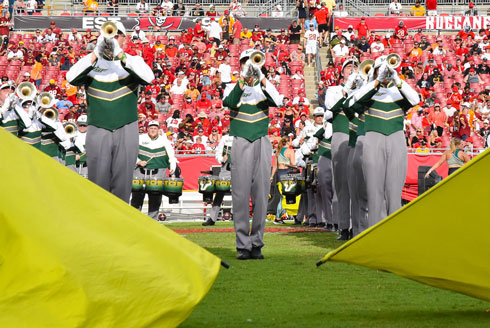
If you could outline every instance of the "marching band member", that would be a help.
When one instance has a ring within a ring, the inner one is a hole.
[[[365,134],[362,158],[366,182],[368,205],[368,225],[372,226],[382,220],[383,207],[384,205],[389,216],[401,207],[401,195],[405,181],[407,166],[407,151],[403,128],[404,113],[419,102],[419,95],[408,84],[400,79],[396,71],[386,62],[386,56],[377,58],[374,65],[369,72],[368,82],[358,91],[353,94],[352,100],[349,104],[356,103],[365,107]]]
[[[219,176],[220,178],[224,177],[228,178],[231,177],[231,151],[234,137],[233,137],[228,134],[224,134],[221,138],[219,143],[216,149],[216,153],[215,157],[217,162],[222,164]],[[213,202],[211,212],[209,218],[201,225],[205,226],[209,226],[214,225],[217,220],[220,208],[223,201],[224,196],[224,192],[216,192]]]
[[[325,228],[332,230],[333,228],[332,201],[334,192],[333,191],[332,169],[331,154],[331,148],[332,126],[330,122],[333,116],[332,111],[326,110],[323,116],[323,125],[314,135],[318,143],[318,149],[317,151],[318,159],[317,163],[318,167],[318,184],[316,196],[317,216],[322,218],[322,222],[326,223]],[[317,107],[322,109],[323,112],[323,108]]]
[[[16,136],[18,135],[20,117],[16,113],[14,109],[15,104],[18,103],[18,99],[15,93],[15,85],[10,82],[5,82],[0,85],[0,102],[2,105],[0,108],[0,126],[4,128],[8,131]],[[26,118],[27,114],[23,116]]]
[[[41,120],[41,115],[37,108],[36,104],[31,100],[25,100],[21,102],[20,106],[15,106],[16,113],[19,117],[23,117],[23,113],[27,113],[29,120],[23,120],[19,121],[19,126],[18,137],[25,142],[33,146],[38,149],[42,148],[41,147],[41,134],[43,127]]]
[[[159,180],[163,180],[166,177],[167,169],[169,170],[169,175],[173,174],[176,168],[177,160],[173,149],[166,135],[162,136],[159,135],[159,121],[151,121],[148,125],[148,133],[140,135],[139,140],[139,149],[138,158],[136,162],[136,168],[134,171],[134,179],[147,180],[151,178]],[[159,209],[162,201],[162,193],[148,193],[149,201],[148,215],[153,219],[157,221]],[[145,195],[145,191],[132,191],[131,205],[141,211]]]
[[[62,123],[54,119],[46,117],[42,112],[41,120],[43,124],[41,132],[41,145],[40,150],[47,155],[58,161],[59,150],[60,142],[66,141],[66,135],[64,132],[64,128]]]
[[[138,155],[138,136],[137,113],[138,85],[150,84],[154,78],[153,72],[140,56],[134,56],[123,53],[126,31],[122,23],[118,22],[114,26],[108,25],[101,32],[95,49],[91,54],[84,57],[71,67],[66,76],[67,81],[73,86],[86,86],[87,99],[88,125],[86,141],[88,173],[89,179],[123,200],[129,202],[134,165]]]
[[[77,120],[77,124],[78,128],[77,137],[78,142],[85,147],[86,134],[87,130],[87,115],[80,115]],[[88,172],[86,160],[86,152],[82,152],[76,155],[76,163],[77,173],[86,178],[88,177]]]
[[[334,212],[333,214],[339,225],[339,236],[338,240],[349,240],[350,216],[350,199],[348,185],[347,181],[348,173],[346,164],[348,159],[350,148],[348,147],[349,131],[349,121],[342,110],[344,102],[348,96],[347,92],[350,91],[342,85],[329,87],[325,97],[326,108],[333,112],[333,133],[331,143],[331,149],[333,176],[335,190],[338,200],[338,213]],[[357,61],[353,59],[347,59],[342,66],[342,74],[344,81],[348,81],[349,77],[357,66]]]
[[[241,260],[252,259],[264,259],[261,250],[264,245],[263,239],[270,182],[272,147],[268,135],[268,115],[269,107],[279,107],[283,99],[273,85],[265,78],[260,68],[252,64],[250,56],[254,53],[254,49],[249,49],[242,52],[239,59],[242,72],[242,76],[235,85],[227,85],[227,95],[224,99],[223,105],[231,109],[230,135],[234,137],[231,155],[231,171],[233,212],[236,237],[237,258]],[[252,197],[253,211],[253,218],[251,230],[249,219],[249,201]]]

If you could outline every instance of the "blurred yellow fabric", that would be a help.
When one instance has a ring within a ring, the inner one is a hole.
[[[432,286],[450,290],[485,300],[490,301],[490,240],[489,235],[490,227],[488,189],[490,185],[490,154],[487,150],[431,189],[392,215],[325,256],[321,261],[336,261],[356,264],[375,269],[387,271]]]
[[[0,171],[3,175],[0,197],[0,327],[48,327],[52,328],[61,327],[174,327],[183,322],[210,289],[219,271],[220,259],[198,246],[159,224],[106,191],[78,175],[0,128]]]

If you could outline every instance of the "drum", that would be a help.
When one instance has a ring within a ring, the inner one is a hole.
[[[306,186],[305,177],[304,177],[299,174],[295,174],[294,176],[295,176],[297,184],[297,195],[301,195],[302,193],[306,192]]]
[[[213,201],[213,194],[215,191],[215,181],[219,178],[215,176],[201,176],[198,178],[199,192],[203,194],[203,202],[209,203]]]
[[[280,177],[281,189],[282,195],[286,197],[286,203],[288,204],[292,204],[296,203],[296,197],[299,193],[300,189],[297,182],[297,177],[294,175],[284,175]]]
[[[229,177],[219,177],[215,182],[215,190],[221,192],[228,192],[228,194],[231,190],[231,178]]]
[[[183,179],[181,178],[165,178],[163,181],[163,194],[169,198],[169,203],[172,204],[177,204],[179,200],[179,198],[182,194],[183,186]]]
[[[152,177],[145,181],[145,189],[148,193],[161,194],[163,193],[163,188],[164,190],[163,184],[163,180]]]
[[[145,181],[142,179],[136,178],[132,180],[132,190],[133,192],[137,192],[144,191],[145,189]]]

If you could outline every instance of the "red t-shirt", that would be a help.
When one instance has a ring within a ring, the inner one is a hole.
[[[314,15],[316,18],[318,25],[327,24],[328,10],[326,7],[321,8],[323,9],[317,11]]]
[[[408,36],[408,32],[406,27],[400,28],[398,25],[395,30],[395,37],[400,39],[404,39]]]
[[[437,0],[426,0],[426,9],[429,10],[436,10],[437,8]]]
[[[202,144],[194,144],[191,148],[192,151],[197,154],[200,154],[205,152],[205,146]]]
[[[237,19],[234,23],[233,27],[235,30],[235,35],[234,33],[233,38],[235,38],[240,39],[240,35],[242,30],[242,25],[240,21],[238,20]]]
[[[363,37],[361,36],[365,36],[367,38],[368,31],[369,29],[367,25],[359,23],[356,28],[356,29],[358,32],[358,37],[359,39]]]

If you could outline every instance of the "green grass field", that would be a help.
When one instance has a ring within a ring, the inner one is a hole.
[[[239,261],[235,259],[234,233],[203,232],[182,234],[230,264],[230,270],[222,268],[212,289],[181,327],[490,327],[489,303],[451,292],[423,285],[388,273],[376,271],[348,264],[328,262],[319,268],[314,265],[328,251],[337,248],[341,243],[335,240],[337,234],[320,232],[296,233],[266,233],[263,253],[266,259],[261,261]],[[170,223],[164,225],[172,229],[185,229],[204,228],[198,223]],[[231,228],[233,223],[219,222],[213,228]]]

